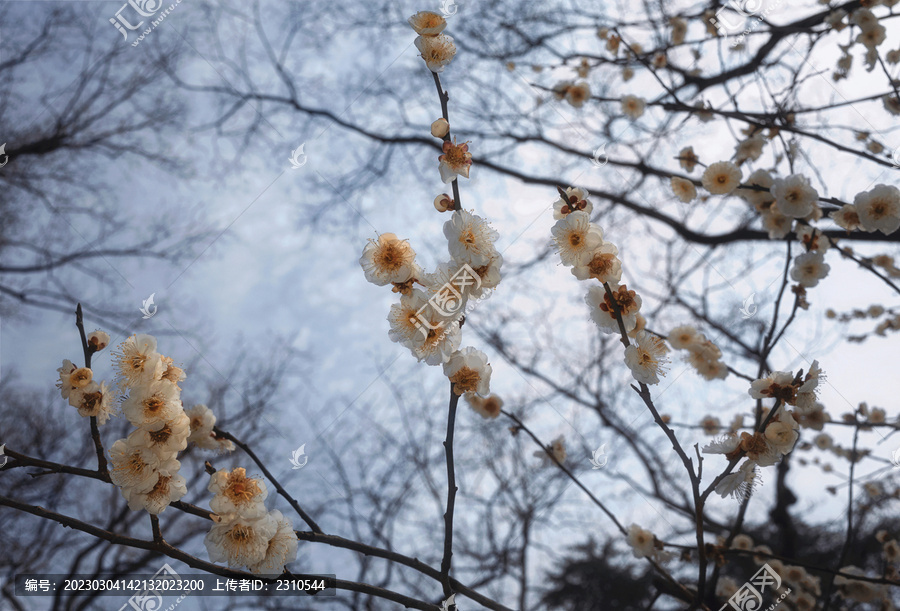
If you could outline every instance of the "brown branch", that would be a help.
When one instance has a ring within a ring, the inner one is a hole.
[[[95,448],[98,460],[98,470],[104,473],[108,471],[106,458],[100,437],[99,428],[96,417],[91,415],[90,419],[91,435]],[[82,305],[78,303],[76,309],[76,325],[80,335],[84,356],[85,367],[91,369],[91,358],[95,349],[87,343],[83,322]]]
[[[446,438],[444,442],[448,480],[447,504],[444,516],[444,527],[445,525],[443,555],[441,565],[441,579],[445,599],[453,593],[449,577],[452,555],[453,524],[456,493],[458,489],[456,485],[453,446],[455,420],[459,399],[459,395],[454,392],[454,383],[450,381],[450,398]]]
[[[100,528],[68,516],[47,510],[41,507],[31,505],[0,495],[0,506],[6,506],[46,519],[57,522],[65,527],[75,529],[111,543],[156,552],[180,561],[193,568],[199,569],[220,576],[238,579],[261,579],[269,584],[275,581],[247,572],[230,569],[202,560],[173,547],[164,541],[148,541],[117,534]],[[367,584],[335,579],[336,588],[344,590],[354,591],[403,604],[407,607],[428,611],[440,611],[438,606],[402,595],[383,588]]]

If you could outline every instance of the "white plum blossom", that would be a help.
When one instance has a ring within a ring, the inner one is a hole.
[[[427,332],[424,336],[420,334],[415,337],[415,342],[411,352],[420,361],[424,361],[429,365],[436,366],[448,361],[452,353],[458,349],[461,341],[460,323],[456,321],[449,323],[432,307],[428,307],[421,315],[427,320],[422,323]]]
[[[702,453],[717,454],[728,454],[735,451],[740,445],[741,439],[734,434],[729,434],[719,439],[712,441],[702,448]]]
[[[446,19],[440,14],[428,11],[420,11],[408,18],[409,25],[421,36],[436,36],[444,30],[447,24]]]
[[[687,203],[696,198],[697,194],[695,185],[689,180],[676,176],[672,176],[670,182],[673,192],[680,201]]]
[[[589,260],[572,267],[571,271],[574,276],[580,280],[596,279],[603,283],[617,283],[621,280],[622,272],[622,266],[618,256],[618,249],[612,242],[604,242],[593,251]]]
[[[499,396],[492,394],[485,398],[479,396],[473,392],[466,392],[464,397],[474,411],[486,419],[495,419],[500,415],[504,402]]]
[[[206,405],[198,404],[184,412],[189,417],[190,430],[190,434],[187,441],[199,444],[212,435],[216,420],[214,413]]]
[[[634,120],[643,115],[646,105],[645,99],[631,95],[626,95],[621,100],[621,109],[624,114]]]
[[[795,403],[798,409],[805,411],[813,408],[816,401],[819,381],[825,377],[816,359],[810,364],[810,368],[797,392]]]
[[[701,334],[692,325],[681,325],[671,330],[668,335],[667,339],[672,348],[679,350],[684,349],[689,349],[701,341]]]
[[[127,388],[139,385],[145,385],[160,379],[165,370],[165,366],[160,355],[156,352],[157,342],[153,336],[142,334],[137,334],[130,337],[120,344],[117,352],[113,354],[116,358],[122,387]]]
[[[604,287],[591,286],[585,297],[585,301],[590,307],[591,318],[603,332],[608,334],[620,332],[613,302],[607,294]],[[637,321],[637,315],[642,303],[640,296],[634,291],[628,290],[626,285],[620,286],[610,283],[610,289],[623,321],[626,333],[635,328]]]
[[[162,457],[167,456],[173,457],[179,452],[186,448],[190,434],[190,418],[181,410],[173,419],[166,421],[157,421],[133,431],[127,439],[137,445],[142,445],[148,447]]]
[[[763,378],[753,381],[748,392],[752,398],[757,399],[776,398],[781,399],[787,402],[792,402],[795,395],[796,388],[793,385],[794,375],[790,372],[784,372],[776,371]]]
[[[717,485],[715,489],[716,493],[725,498],[730,496],[738,499],[747,497],[751,493],[757,477],[756,468],[756,463],[750,460],[746,460],[740,467],[738,471],[724,477]]]
[[[122,493],[128,503],[130,509],[135,510],[143,509],[153,515],[159,515],[171,503],[179,500],[187,494],[186,479],[180,475],[175,473],[171,475],[160,475],[154,486],[148,490],[141,490],[129,487],[122,488]]]
[[[131,440],[120,439],[113,443],[109,450],[111,466],[110,477],[113,483],[122,488],[132,488],[139,492],[151,490],[161,475],[172,475],[180,469],[180,463],[173,458],[161,457],[146,445],[137,445]]]
[[[534,456],[541,459],[541,466],[546,467],[552,465],[556,462],[563,464],[567,457],[567,452],[564,437],[560,435],[552,440],[548,447],[544,449],[535,451]]]
[[[571,105],[576,108],[580,108],[590,97],[590,88],[587,82],[582,82],[568,86],[565,91],[565,100]]]
[[[412,350],[427,336],[428,330],[419,318],[421,308],[428,310],[432,308],[428,303],[428,296],[421,289],[414,289],[411,293],[401,296],[400,303],[392,305],[388,317],[390,325],[389,337],[393,342],[397,342]]]
[[[57,369],[59,375],[59,379],[56,386],[60,389],[62,398],[67,399],[73,387],[70,380],[71,375],[77,368],[70,360],[65,359],[61,367]]]
[[[790,412],[782,410],[778,414],[778,419],[769,423],[765,430],[765,437],[767,441],[778,454],[788,454],[793,448],[795,443],[799,436],[798,430],[800,426],[793,418]]]
[[[678,158],[680,167],[689,173],[692,173],[699,160],[695,152],[691,146],[682,149],[679,153]]]
[[[277,530],[268,543],[264,558],[258,563],[249,565],[248,569],[251,573],[264,575],[270,577],[276,577],[284,571],[285,566],[296,559],[298,547],[298,540],[293,528],[291,520],[277,510],[273,510],[269,515],[277,523]]]
[[[248,518],[230,515],[221,516],[221,521],[214,524],[204,540],[211,562],[226,562],[229,567],[252,566],[264,562],[270,541],[275,535],[278,529],[278,523],[269,513],[257,518]]]
[[[792,217],[781,214],[774,205],[760,215],[763,222],[763,227],[768,233],[770,239],[783,239],[790,233],[793,223]]]
[[[630,524],[626,541],[632,549],[632,553],[635,558],[653,558],[657,552],[656,539],[652,532],[642,528],[636,524]]]
[[[830,266],[824,262],[824,255],[820,252],[810,252],[799,255],[795,260],[791,272],[791,277],[801,285],[807,288],[815,287],[821,279],[827,276]]]
[[[749,175],[745,183],[745,187],[738,189],[735,193],[760,212],[767,210],[774,201],[774,197],[770,190],[775,181],[769,172],[764,169],[758,169]],[[752,186],[757,187],[761,187],[761,189],[756,189],[746,188]]]
[[[406,240],[400,240],[394,233],[382,233],[377,240],[370,239],[364,249],[359,261],[368,281],[378,286],[382,286],[393,283],[404,284],[420,272],[415,262],[415,252]]]
[[[554,212],[552,217],[556,220],[560,220],[570,213],[578,211],[582,211],[590,215],[593,209],[593,205],[588,198],[589,194],[587,190],[577,187],[569,187],[565,189],[566,199],[564,200],[562,196],[555,201],[553,207]]]
[[[818,200],[818,192],[810,185],[808,180],[804,175],[794,174],[784,178],[775,178],[770,190],[775,199],[775,205],[783,215],[794,218],[803,218],[813,213]]]
[[[796,230],[796,235],[799,241],[805,246],[808,251],[815,251],[823,253],[827,251],[831,245],[830,239],[825,236],[821,230],[808,225],[799,225]]]
[[[871,232],[878,230],[887,235],[891,234],[900,228],[900,189],[892,185],[878,184],[870,190],[857,194],[854,200],[854,205],[857,212],[859,223],[866,231]]]
[[[551,230],[553,238],[559,252],[562,263],[568,266],[583,265],[590,261],[595,250],[600,247],[603,242],[603,233],[600,227],[590,222],[590,215],[583,211],[578,211],[569,214],[562,219],[558,220]]]
[[[721,161],[709,165],[702,175],[701,180],[703,187],[712,194],[728,194],[734,191],[740,184],[742,176],[741,169],[733,163],[728,161]]]
[[[442,153],[439,157],[439,171],[442,181],[446,184],[453,182],[459,175],[469,179],[469,174],[472,163],[472,154],[468,152],[468,143],[457,144],[455,140],[452,142],[445,140],[442,145]]]
[[[839,209],[829,214],[830,218],[832,218],[837,225],[849,232],[859,229],[861,225],[860,218],[856,206],[852,204],[846,204]]]
[[[260,479],[247,477],[245,468],[236,468],[230,471],[220,470],[211,475],[208,490],[215,495],[210,502],[210,508],[219,515],[233,514],[247,518],[257,518],[265,514],[266,510],[263,503],[267,497],[268,491],[264,481]]]
[[[456,49],[452,37],[444,34],[439,34],[435,35],[424,35],[418,36],[415,40],[415,46],[419,51],[429,70],[435,73],[440,73],[452,60],[456,53]]]
[[[659,384],[659,375],[665,375],[668,349],[662,339],[645,331],[640,331],[636,336],[635,341],[625,349],[625,361],[632,373],[634,379],[641,383],[648,384]]]
[[[482,297],[486,291],[496,288],[499,284],[502,278],[501,269],[503,262],[503,256],[497,251],[492,257],[489,263],[485,266],[473,269],[481,281],[481,285],[477,287],[473,285],[468,287],[468,295],[477,299]]]
[[[721,429],[721,421],[715,416],[708,415],[701,420],[700,425],[703,431],[707,435],[717,435]]]
[[[124,414],[135,427],[149,426],[159,422],[167,422],[172,420],[182,411],[177,386],[167,381],[156,381],[147,385],[137,386],[132,389],[128,397],[122,402],[122,410]]]
[[[492,369],[485,354],[473,347],[467,347],[451,355],[451,356],[443,366],[444,373],[453,385],[453,392],[460,396],[468,392],[473,392],[484,397],[490,394],[490,381]]]
[[[59,378],[57,385],[61,392],[62,398],[69,399],[70,393],[76,390],[84,388],[92,382],[93,376],[92,370],[88,368],[78,368],[70,360],[64,360],[62,367],[58,368]]]
[[[747,160],[756,160],[761,156],[765,141],[760,133],[738,143],[735,148],[735,160],[737,164]]]
[[[99,425],[105,424],[109,419],[112,413],[112,402],[113,396],[107,386],[106,382],[98,382],[91,380],[86,386],[73,389],[69,395],[69,404],[77,408],[78,414],[84,417],[96,417]]]
[[[494,244],[499,234],[481,217],[464,210],[455,210],[451,217],[443,226],[443,232],[448,241],[448,248],[451,256],[458,264],[466,263],[475,269],[489,264],[496,253]]]

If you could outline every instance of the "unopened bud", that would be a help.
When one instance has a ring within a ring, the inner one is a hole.
[[[95,352],[102,350],[109,345],[110,338],[109,334],[101,330],[97,330],[90,333],[87,338],[88,346],[92,348]]]
[[[431,133],[434,137],[439,138],[444,138],[449,132],[449,124],[447,120],[443,118],[439,118],[431,124]]]
[[[437,196],[434,201],[434,205],[435,209],[439,212],[445,212],[454,208],[454,202],[449,195],[444,193]]]

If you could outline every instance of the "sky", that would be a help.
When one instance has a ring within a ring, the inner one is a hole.
[[[442,391],[425,409],[445,409],[440,369],[416,363],[408,351],[388,340],[386,316],[396,295],[367,283],[357,261],[367,239],[388,231],[410,239],[427,269],[446,258],[441,218],[430,205],[441,186],[432,152],[414,151],[425,178],[398,175],[393,167],[367,187],[346,197],[336,188],[331,203],[333,215],[353,222],[338,232],[309,226],[303,221],[310,207],[322,204],[322,184],[340,184],[340,176],[362,171],[370,152],[336,126],[305,124],[279,116],[260,139],[240,148],[217,142],[207,133],[172,134],[171,150],[188,151],[199,170],[190,180],[174,179],[152,165],[127,169],[131,195],[122,210],[138,223],[160,219],[212,230],[196,258],[174,266],[150,261],[114,260],[106,280],[84,279],[80,291],[87,299],[101,294],[134,313],[133,332],[161,335],[160,351],[183,363],[196,362],[183,388],[190,403],[206,402],[202,386],[192,386],[192,379],[227,379],[236,354],[257,361],[283,342],[309,357],[289,372],[275,409],[264,416],[271,433],[264,454],[289,487],[301,493],[310,484],[327,496],[325,462],[316,464],[328,445],[366,452],[377,429],[366,424],[394,421],[401,410],[390,384],[417,384]],[[828,375],[820,397],[834,417],[863,401],[896,414],[895,351],[884,337],[860,345],[841,341],[842,328],[825,318],[827,307],[840,312],[875,303],[896,305],[896,297],[875,279],[860,273],[853,264],[829,255],[831,273],[811,293],[812,306],[772,358],[780,369],[795,370],[817,358]],[[465,205],[488,217],[501,236],[497,246],[509,263],[526,261],[549,242],[553,192],[492,174],[476,166],[460,187]],[[51,389],[63,357],[75,360],[80,351],[73,316],[30,310],[22,317],[0,319],[0,371],[35,389]],[[544,322],[566,339],[583,338],[592,328],[583,299],[584,288],[551,256],[530,275],[503,286],[473,313],[471,325],[511,311],[525,317],[542,312],[553,295],[553,316]],[[712,389],[677,358],[658,390],[658,406],[678,422],[694,422],[709,412],[728,422],[741,403],[747,411],[746,382],[733,378]],[[533,410],[529,422],[546,442],[561,433],[571,441],[571,460],[584,472],[584,480],[600,492],[611,485],[605,475],[590,471],[590,451],[605,442],[611,445],[610,470],[633,470],[628,458],[617,461],[622,442],[597,432],[596,419],[557,399]],[[734,304],[733,326],[748,324],[737,308],[752,293],[759,307],[756,318],[768,318],[783,263],[761,245],[748,247],[748,258],[767,261],[749,276],[733,270],[713,271],[734,289],[726,298]],[[413,46],[411,31],[396,29],[383,33],[382,52],[365,61],[375,66],[361,81],[375,87],[394,78],[422,79],[423,87],[434,87]],[[538,401],[548,389],[526,379],[467,329],[463,343],[481,347],[492,357],[494,393]],[[843,481],[838,474],[792,480],[802,499],[799,507],[811,520],[843,520],[844,499],[822,502],[822,487]],[[637,283],[653,284],[639,275],[656,264],[639,231],[618,236],[616,226],[606,227],[607,237],[617,242]],[[621,185],[627,178],[611,166],[597,169],[586,156],[579,166],[561,168],[560,178],[589,186]],[[367,105],[366,90],[343,93],[336,105],[324,90],[303,92],[314,106],[332,105],[355,117],[380,110]],[[647,528],[665,532],[668,520],[654,502],[614,499],[613,503]],[[190,39],[196,57],[189,71],[200,80],[226,78],[203,59],[210,41]],[[733,137],[704,138],[698,124],[695,139],[703,142],[703,158],[728,158],[734,146]],[[580,504],[580,492],[570,488],[563,504],[582,525],[598,523],[603,517]],[[532,74],[508,73],[498,66],[497,79],[511,95],[527,95]],[[471,409],[461,409],[461,457],[476,456],[483,449],[465,446],[468,428],[482,425]],[[557,164],[537,147],[522,154],[526,164],[548,176]],[[166,19],[175,30],[200,16],[188,0]],[[428,106],[412,107],[412,120],[426,126],[439,112],[435,95]],[[340,64],[349,52],[336,43],[317,51],[324,64]],[[311,461],[301,473],[290,470],[290,452],[304,444]],[[324,553],[306,557],[317,570],[339,566],[340,556]],[[181,204],[203,210],[202,226],[177,216]],[[626,397],[619,409],[649,421],[634,397]],[[549,547],[560,541],[554,528],[537,532],[536,541]],[[302,143],[308,159],[302,167],[292,169],[289,157]],[[52,416],[79,426],[60,398]],[[507,340],[524,342],[537,328],[512,329]],[[139,307],[152,293],[157,312],[143,320]],[[682,430],[685,447],[708,439],[697,431]],[[464,77],[450,68],[447,77],[454,117],[454,86]],[[573,109],[560,105],[547,112],[578,120]],[[823,101],[836,98],[834,90],[821,86],[816,90]],[[896,443],[887,442],[874,450],[886,459]],[[762,502],[751,509],[750,518],[766,519]],[[121,173],[123,166],[112,162],[98,172]],[[734,502],[715,500],[713,510],[730,509]],[[99,357],[98,370],[110,374],[109,362]],[[505,459],[537,462],[529,453]],[[77,231],[59,238],[78,244]],[[101,23],[109,11],[91,8]],[[202,116],[207,110],[198,104],[189,116]],[[564,540],[575,543],[582,537],[578,530]],[[660,320],[664,332],[679,321]],[[548,567],[544,553],[534,571]],[[618,371],[623,386],[629,382],[627,371]],[[863,119],[883,125],[884,115]],[[355,447],[347,435],[362,435]],[[409,14],[421,7],[403,4]],[[578,146],[592,151],[593,141]],[[727,217],[713,226],[729,226]],[[152,35],[140,45],[155,43]]]

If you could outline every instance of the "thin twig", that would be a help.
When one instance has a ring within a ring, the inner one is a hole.
[[[448,105],[449,97],[448,93],[442,87],[438,73],[432,72],[433,77],[439,96],[442,112],[442,117],[449,123]],[[451,184],[454,202],[454,209],[461,210],[460,196],[458,184],[458,178],[454,178]],[[451,141],[451,129],[443,138],[446,143]]]
[[[453,592],[450,581],[449,574],[451,566],[452,554],[453,525],[456,493],[458,489],[455,480],[455,469],[453,453],[453,443],[456,413],[459,400],[459,395],[454,392],[454,383],[450,382],[450,396],[446,438],[444,442],[448,480],[447,504],[444,519],[445,528],[443,554],[441,565],[441,575],[444,597],[448,598]]]
[[[562,463],[551,453],[546,453],[557,467],[571,479],[588,497],[594,503],[607,515],[621,533],[627,536],[628,532],[611,511]],[[688,602],[695,598],[695,594],[689,590],[653,559],[646,556],[647,561],[682,595],[682,600]],[[501,409],[501,413],[515,422],[518,429],[523,431],[541,448],[546,452],[547,446],[525,425],[521,419],[509,412]]]
[[[214,431],[218,437],[222,437],[231,441],[245,452],[256,464],[262,471],[265,476],[272,482],[279,494],[286,499],[291,506],[313,531],[317,533],[324,533],[313,518],[306,513],[300,506],[298,502],[286,491],[279,481],[275,478],[249,446],[230,433],[221,430],[215,426]]]
[[[90,420],[91,434],[98,460],[98,470],[104,473],[108,471],[107,462],[100,437],[99,428],[96,416],[91,416]],[[91,360],[94,348],[88,344],[84,328],[82,306],[78,303],[76,309],[76,325],[79,331],[81,341],[83,350],[85,367],[91,369]]]

